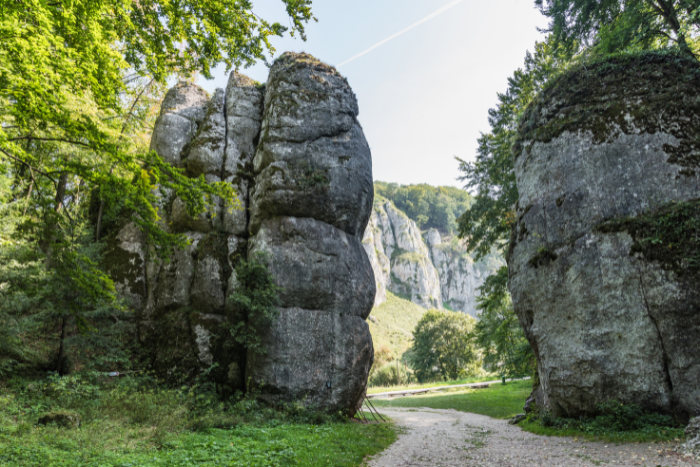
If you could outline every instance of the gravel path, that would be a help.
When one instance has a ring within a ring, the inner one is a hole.
[[[379,412],[391,417],[403,431],[396,442],[385,451],[368,462],[370,467],[436,467],[547,466],[575,467],[580,466],[695,466],[699,464],[672,451],[673,445],[652,443],[619,445],[596,442],[588,442],[567,438],[538,436],[521,430],[516,426],[508,425],[507,421],[453,410],[385,408]]]

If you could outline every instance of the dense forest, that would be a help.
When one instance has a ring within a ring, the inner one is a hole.
[[[453,235],[457,228],[456,219],[471,206],[473,199],[469,193],[459,188],[446,186],[434,187],[426,184],[406,185],[376,181],[374,185],[378,200],[386,199],[391,201],[423,230],[431,228],[435,228],[443,234]]]

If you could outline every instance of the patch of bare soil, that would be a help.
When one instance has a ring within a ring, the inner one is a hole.
[[[385,408],[380,413],[390,416],[405,431],[391,447],[368,462],[370,467],[446,467],[451,466],[487,467],[496,466],[511,467],[526,466],[567,467],[590,466],[645,466],[649,467],[696,466],[700,464],[671,451],[675,447],[670,444],[646,443],[623,444],[591,442],[569,438],[540,436],[523,431],[517,426],[508,425],[507,421],[453,410]]]

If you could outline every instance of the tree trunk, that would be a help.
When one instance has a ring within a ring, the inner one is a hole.
[[[97,218],[96,229],[95,241],[99,241],[100,239],[100,235],[101,225],[105,203],[104,200],[101,200]]]
[[[59,349],[56,366],[56,372],[61,376],[63,376],[63,364],[65,357],[65,344],[64,346],[67,323],[67,318],[65,314],[61,318],[61,331],[60,336]]]
[[[51,268],[53,257],[53,245],[57,238],[56,230],[57,224],[56,220],[51,220],[47,226],[45,244],[43,248],[46,254],[46,264],[47,268]],[[54,212],[57,216],[63,206],[63,200],[65,196],[65,191],[67,183],[68,175],[64,173],[61,175],[57,184],[55,200]]]

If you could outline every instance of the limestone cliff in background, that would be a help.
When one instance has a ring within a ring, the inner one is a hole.
[[[453,238],[443,243],[440,233],[432,228],[423,237],[417,225],[389,201],[376,202],[363,238],[363,244],[374,270],[377,290],[375,307],[384,302],[388,290],[426,308],[447,308],[477,316],[476,301],[478,290],[486,277],[496,271],[503,263],[502,258],[490,257],[475,263],[458,240]]]
[[[529,106],[521,124],[515,162],[518,190],[517,223],[511,239],[508,261],[513,304],[537,357],[540,385],[535,394],[539,407],[570,417],[594,413],[599,403],[612,399],[684,417],[700,414],[700,243],[697,238],[700,189],[700,69],[697,62],[672,55],[649,53],[615,58],[572,71],[560,77]]]

